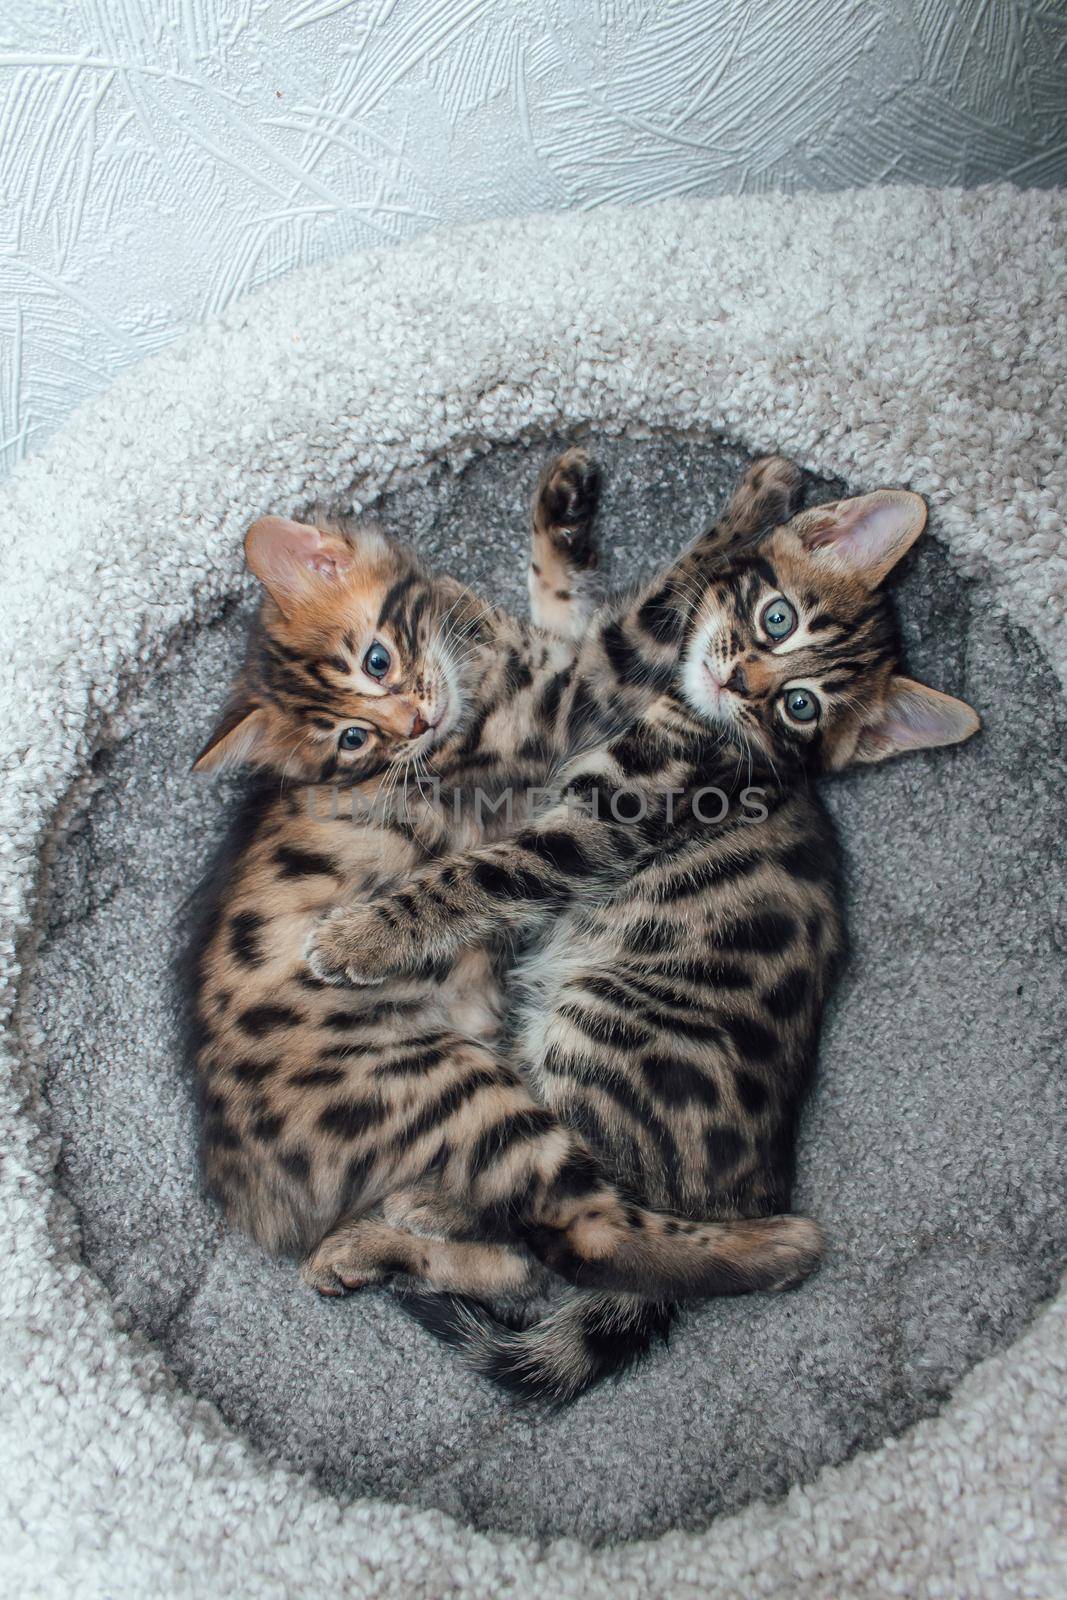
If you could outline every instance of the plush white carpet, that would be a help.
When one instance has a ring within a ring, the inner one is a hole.
[[[1062,194],[989,190],[967,195],[889,190],[787,201],[747,200],[491,226],[435,237],[401,253],[364,255],[286,280],[127,378],[7,485],[0,507],[0,757],[3,767],[0,958],[9,1023],[0,1114],[4,1414],[0,1575],[18,1595],[294,1595],[328,1585],[365,1595],[521,1594],[1044,1595],[1059,1592],[1067,1569],[1065,1305],[1061,1296],[1010,1349],[976,1367],[936,1418],[769,1506],[755,1505],[700,1532],[604,1550],[474,1533],[441,1515],[366,1501],[345,1507],[298,1475],[269,1467],[205,1405],[180,1391],[145,1338],[121,1326],[102,1283],[81,1263],[75,1218],[53,1186],[56,1156],[20,1026],[33,1038],[35,1018],[17,1011],[41,915],[42,874],[66,817],[89,796],[92,752],[116,738],[133,691],[239,587],[239,534],[256,513],[349,496],[362,502],[493,445],[579,429],[721,432],[755,450],[778,448],[858,486],[907,481],[929,497],[959,570],[980,574],[1067,682],[1063,349],[1067,331],[1067,204]]]

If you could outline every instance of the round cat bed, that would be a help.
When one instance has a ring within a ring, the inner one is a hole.
[[[365,1595],[1043,1592],[1063,1561],[1057,1476],[1066,1464],[1065,1296],[1052,1300],[1067,1251],[1063,1180],[1064,907],[1057,869],[1067,811],[1061,371],[1067,209],[1062,196],[995,189],[967,195],[901,190],[801,199],[727,201],[479,227],[293,275],[127,377],[4,487],[3,974],[8,1005],[0,1177],[9,1437],[0,1476],[11,1515],[0,1555],[23,1593],[299,1593],[328,1582]],[[909,669],[980,709],[981,740],[838,782],[828,792],[848,850],[852,959],[827,1023],[818,1084],[803,1130],[797,1204],[825,1221],[833,1246],[822,1272],[794,1296],[713,1302],[687,1312],[670,1349],[559,1415],[518,1412],[412,1324],[383,1290],[326,1306],[222,1224],[196,1189],[191,1095],[177,1057],[168,975],[174,920],[223,817],[225,792],[186,771],[239,655],[249,595],[239,564],[243,527],[263,511],[360,506],[494,598],[520,607],[526,512],[535,467],[554,441],[589,437],[608,470],[604,530],[613,581],[647,570],[691,537],[748,455],[779,448],[810,469],[815,495],[907,482],[931,500],[931,525],[897,586]]]

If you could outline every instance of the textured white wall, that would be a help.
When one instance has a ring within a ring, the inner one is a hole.
[[[360,245],[393,242],[439,224],[519,212],[773,188],[835,187],[895,180],[971,184],[1005,176],[1030,185],[1067,180],[1067,9],[1051,0],[67,0],[0,0],[0,471],[51,433],[77,403],[104,388],[115,373],[250,289],[292,268]]]

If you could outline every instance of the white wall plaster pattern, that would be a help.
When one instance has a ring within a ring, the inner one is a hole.
[[[1067,6],[1048,0],[134,0],[0,0],[0,472],[47,437],[80,401],[102,390],[119,371],[249,290],[291,269],[362,245],[392,243],[438,225],[508,214],[776,188],[835,188],[890,180],[969,185],[1000,177],[1038,186],[1067,180]]]

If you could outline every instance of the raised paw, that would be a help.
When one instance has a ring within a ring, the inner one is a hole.
[[[600,469],[587,451],[580,447],[573,447],[549,463],[542,472],[535,497],[534,512],[534,533],[545,536],[574,569],[590,569],[597,564],[597,552],[592,530],[600,494],[601,478]]]
[[[795,462],[780,456],[769,456],[757,460],[746,472],[736,493],[731,512],[750,525],[753,532],[762,526],[782,524],[790,520],[798,502],[804,474]]]
[[[314,925],[304,950],[305,961],[314,976],[327,983],[368,986],[380,984],[395,967],[390,962],[390,943],[388,932],[372,906],[340,907],[327,913]]]

